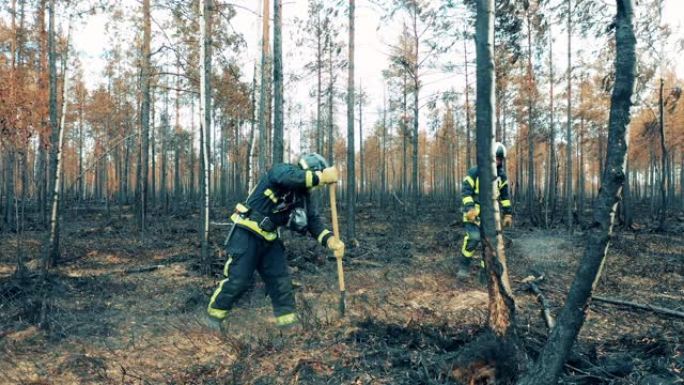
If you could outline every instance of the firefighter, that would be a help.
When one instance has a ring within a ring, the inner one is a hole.
[[[279,236],[279,228],[283,226],[302,234],[307,231],[321,244],[326,246],[337,254],[344,252],[344,244],[325,227],[319,214],[319,199],[311,192],[315,187],[338,182],[338,174],[335,167],[329,167],[323,156],[314,153],[301,156],[298,165],[282,163],[274,165],[266,174],[262,176],[244,203],[239,203],[231,217],[234,224],[226,241],[227,260],[223,270],[224,277],[211,297],[207,309],[211,327],[222,326],[222,321],[226,319],[230,310],[249,286],[254,270],[257,270],[264,281],[267,293],[272,302],[275,321],[278,326],[287,326],[297,323],[293,287],[288,270],[283,242]]]
[[[457,275],[460,279],[468,276],[470,267],[475,256],[475,252],[480,242],[480,231],[479,227],[480,223],[479,184],[479,178],[478,167],[476,166],[470,169],[462,184],[463,220],[466,234],[463,240],[459,269]],[[497,198],[501,205],[503,213],[503,218],[502,223],[504,227],[508,227],[512,225],[512,210],[509,192],[508,182],[504,167],[504,162],[506,155],[506,150],[504,145],[499,142],[495,142],[493,148],[493,153],[496,159],[498,196]],[[480,260],[479,266],[484,269],[484,261]]]

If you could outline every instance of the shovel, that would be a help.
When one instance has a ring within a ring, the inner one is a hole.
[[[342,262],[342,256],[336,257],[337,263],[338,280],[339,284],[340,296],[338,309],[342,318],[345,314],[345,289],[344,272]],[[333,232],[333,236],[340,238],[336,201],[336,183],[329,185]]]

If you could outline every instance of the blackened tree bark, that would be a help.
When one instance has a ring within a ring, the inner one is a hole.
[[[494,110],[495,105],[493,48],[494,32],[494,0],[477,0],[476,34],[477,75],[476,114],[477,146],[477,161],[481,186],[480,193],[481,211],[481,231],[484,249],[484,258],[487,268],[489,299],[489,311],[488,326],[498,337],[508,337],[514,323],[514,300],[509,282],[498,205],[496,167],[491,150],[495,133]]]
[[[615,213],[625,178],[625,155],[627,148],[626,134],[630,118],[631,99],[634,87],[636,63],[635,47],[636,43],[633,22],[633,0],[617,0],[617,16],[615,20],[616,34],[615,84],[612,92],[609,125],[608,147],[606,165],[598,198],[595,203],[593,221],[581,263],[577,271],[565,304],[554,328],[535,365],[519,383],[520,385],[553,384],[557,382],[558,377],[573,344],[585,320],[587,306],[597,279],[604,263],[613,228]]]
[[[282,163],[284,154],[283,131],[283,77],[282,54],[282,0],[274,0],[274,35],[273,58],[274,62],[273,71],[274,95],[274,120],[273,143],[273,163]]]
[[[666,173],[667,167],[666,161],[667,159],[667,152],[665,144],[664,125],[664,102],[663,100],[664,80],[660,77],[659,96],[659,130],[661,153],[661,166],[660,191],[659,224],[659,230],[663,230],[667,210],[666,185],[668,178]]]

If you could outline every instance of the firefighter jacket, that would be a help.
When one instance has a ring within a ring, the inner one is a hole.
[[[476,166],[469,169],[467,175],[463,180],[462,187],[463,218],[464,222],[468,222],[465,215],[470,209],[475,208],[477,211],[479,216],[480,209],[479,194],[479,176],[478,167]],[[512,215],[512,210],[509,191],[508,180],[503,167],[497,167],[497,177],[498,199],[501,204],[502,210],[504,215]]]
[[[282,226],[301,232],[308,232],[320,243],[325,246],[328,239],[333,234],[324,226],[320,213],[320,200],[311,189],[319,184],[319,177],[312,170],[304,170],[293,164],[281,163],[273,166],[266,174],[261,177],[244,204],[238,204],[234,214],[230,217],[236,224],[262,236],[266,241],[274,241],[278,236],[277,229]]]

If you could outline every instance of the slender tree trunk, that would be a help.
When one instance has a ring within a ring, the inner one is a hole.
[[[66,117],[69,87],[68,46],[70,39],[70,30],[71,26],[69,18],[67,24],[67,34],[66,47],[63,56],[63,65],[64,71],[63,76],[63,80],[61,121],[57,130],[57,138],[53,152],[54,160],[54,171],[51,215],[50,218],[50,230],[47,248],[47,252],[44,259],[44,270],[46,273],[48,269],[56,264],[60,256],[59,246],[60,244],[59,207],[60,205],[62,166],[61,160],[62,156],[62,149]],[[53,12],[52,17],[54,17],[54,7],[50,10]]]
[[[202,172],[201,183],[201,264],[203,273],[209,275],[211,268],[211,264],[208,239],[209,235],[209,185],[210,173],[209,152],[211,147],[209,133],[211,129],[211,90],[210,86],[211,62],[210,38],[211,34],[211,0],[200,0],[199,6],[200,12],[200,40],[201,44],[200,51],[200,119],[201,141],[201,170]]]
[[[267,125],[268,118],[267,107],[270,97],[267,86],[268,80],[267,80],[269,57],[269,25],[270,11],[269,0],[263,0],[262,33],[262,46],[261,69],[261,76],[259,113],[259,158],[258,165],[260,174],[266,171],[267,136],[268,124]]]
[[[318,8],[316,16],[316,32],[317,54],[317,85],[316,128],[316,152],[321,155],[323,151],[323,130],[321,122],[321,113],[322,107],[321,103],[322,93],[322,71],[323,67],[322,58],[323,53],[322,38],[322,32],[320,16],[320,8]]]
[[[553,217],[555,211],[556,189],[557,175],[556,177],[557,166],[555,140],[556,133],[555,130],[554,91],[554,82],[553,49],[553,38],[549,30],[549,45],[550,93],[550,116],[549,139],[549,144],[548,148],[549,156],[549,165],[547,189],[547,198],[546,200],[548,209],[547,214]]]
[[[416,2],[414,4],[413,27],[415,48],[414,55],[415,63],[413,67],[414,95],[414,109],[413,132],[413,171],[412,175],[413,201],[413,205],[412,205],[414,214],[417,214],[420,195],[420,186],[418,180],[419,163],[418,159],[419,145],[419,137],[418,133],[419,121],[419,92],[420,88],[419,73],[419,38],[417,25],[418,13]]]
[[[363,133],[363,105],[364,99],[362,87],[360,82],[359,91],[359,96],[358,100],[359,110],[359,131],[360,153],[359,151],[360,159],[359,165],[360,173],[360,178],[359,195],[363,197],[365,185],[365,173],[364,171],[365,167],[364,156]]]
[[[347,111],[347,210],[347,239],[351,240],[355,238],[355,203],[356,197],[355,164],[354,114],[354,74],[355,24],[355,0],[349,0],[349,41],[348,64]]]
[[[251,96],[251,111],[250,130],[245,162],[246,164],[246,184],[248,192],[253,190],[254,180],[253,173],[255,162],[255,142],[254,137],[256,122],[256,81],[257,77],[256,72],[256,62],[255,60]]]
[[[46,208],[47,194],[47,171],[48,163],[47,158],[48,136],[45,132],[41,132],[38,139],[39,143],[36,178],[35,179],[38,203],[38,210],[41,222],[44,226],[47,222],[47,212]],[[47,0],[40,0],[36,14],[39,33],[39,46],[40,52],[39,56],[40,70],[38,82],[39,89],[43,90],[49,87],[48,44],[48,35],[45,24],[45,15],[47,4]],[[41,119],[41,126],[44,127],[48,119],[49,111],[45,117],[46,110],[41,109],[40,117]],[[41,98],[41,102],[49,106],[49,101]],[[50,125],[50,130],[54,127]]]
[[[174,146],[174,188],[173,211],[178,213],[179,207],[179,203],[182,198],[182,187],[180,167],[181,153],[183,148],[182,139],[182,132],[180,122],[180,76],[176,76],[176,83],[175,108],[175,123]],[[180,64],[177,60],[176,71],[180,74]]]
[[[515,304],[508,277],[507,267],[497,199],[496,188],[496,166],[491,151],[495,129],[494,108],[495,104],[493,46],[494,0],[478,0],[476,24],[477,72],[476,120],[477,138],[477,164],[479,164],[480,180],[493,182],[483,184],[480,190],[480,203],[482,201],[481,228],[488,279],[489,305],[488,327],[499,337],[509,337],[514,331]]]
[[[684,209],[684,148],[683,148],[680,155],[681,158],[680,163],[680,207],[683,211]]]
[[[615,212],[625,178],[625,155],[627,148],[626,133],[630,118],[631,99],[635,82],[636,59],[635,49],[636,41],[632,22],[633,12],[633,0],[617,0],[616,35],[615,83],[612,94],[610,111],[607,165],[598,199],[595,204],[592,231],[587,234],[588,238],[583,257],[556,325],[552,330],[548,341],[539,355],[539,360],[519,383],[521,385],[544,384],[552,384],[556,383],[567,357],[584,322],[588,303],[605,261],[607,249],[611,238]]]
[[[527,26],[528,57],[527,58],[527,97],[528,107],[527,105],[528,129],[527,135],[528,143],[528,158],[527,191],[526,193],[528,214],[533,223],[535,223],[535,209],[536,205],[535,192],[535,165],[534,152],[536,133],[533,120],[534,116],[533,108],[534,100],[533,94],[535,90],[532,62],[532,51],[531,47],[532,43],[531,14],[529,7],[526,12]]]
[[[403,79],[403,113],[401,121],[402,137],[402,196],[406,196],[407,192],[408,178],[407,174],[408,166],[407,162],[408,158],[407,156],[408,138],[407,110],[407,95],[408,91],[407,84],[407,75],[404,70]]]
[[[83,107],[82,104],[79,108],[78,140],[78,175],[81,176],[84,170],[83,167],[83,161],[84,139]],[[85,200],[84,179],[83,177],[79,177],[78,184],[78,200]],[[85,97],[81,99],[85,101]]]
[[[470,82],[469,84],[468,61],[467,40],[467,35],[464,31],[464,45],[465,87],[465,102],[466,124],[466,169],[469,170],[472,166],[471,160],[472,160],[471,150],[472,146],[471,139],[471,120],[470,113],[469,92]]]
[[[625,166],[625,179],[623,193],[623,197],[621,202],[622,210],[624,221],[625,226],[629,228],[633,222],[632,210],[633,194],[630,184],[630,163],[628,158],[626,155]]]
[[[382,149],[381,172],[381,190],[380,199],[381,205],[384,204],[384,200],[387,192],[387,177],[386,175],[387,161],[387,103],[386,88],[383,86],[383,118],[382,141]],[[683,206],[684,204],[684,197],[683,200]],[[684,185],[684,182],[681,183]],[[684,189],[681,190],[684,192]]]
[[[154,90],[151,90],[150,123],[150,146],[149,144],[151,159],[151,173],[150,171],[151,186],[149,196],[151,202],[150,205],[154,208],[157,203],[157,179],[156,175],[157,165],[156,159],[157,155],[156,150],[156,125],[155,121],[156,110],[155,106],[156,96]]]
[[[134,144],[134,139],[132,135],[126,142],[125,151],[123,159],[124,160],[122,182],[122,186],[121,193],[122,197],[120,201],[127,205],[129,201],[129,183],[131,163],[131,148]],[[129,132],[131,130],[126,130]]]
[[[14,218],[15,218],[14,212],[15,198],[15,182],[14,184],[15,177],[14,173],[16,165],[15,164],[16,155],[17,151],[13,145],[7,144],[7,153],[5,157],[5,194],[4,217],[4,221],[8,224],[10,228],[15,228]]]
[[[283,114],[283,74],[282,51],[282,0],[274,0],[274,45],[273,50],[274,58],[273,77],[275,105],[274,106],[274,120],[273,143],[273,163],[282,163],[284,159]]]
[[[327,145],[328,159],[328,164],[332,165],[334,160],[334,120],[333,116],[334,110],[334,87],[333,64],[332,55],[333,47],[332,38],[328,38],[328,47],[329,65],[328,69],[329,73],[328,106],[328,141]]]
[[[160,134],[161,138],[161,152],[160,189],[160,198],[164,213],[168,213],[169,207],[167,173],[168,175],[168,138],[170,129],[169,118],[169,96],[167,90],[165,94],[164,112],[161,117],[161,130]]]
[[[572,107],[571,100],[572,86],[571,88],[572,68],[572,52],[571,48],[572,36],[572,0],[568,0],[567,20],[568,42],[568,55],[567,78],[567,115],[566,138],[566,176],[565,186],[566,208],[566,223],[569,229],[573,229],[573,194],[572,183],[573,179],[572,166],[572,115],[571,111]]]
[[[55,0],[50,0],[49,5],[48,57],[49,67],[49,110],[51,133],[51,142],[50,153],[51,157],[50,172],[50,184],[53,188],[52,199],[52,213],[50,221],[50,235],[48,249],[45,258],[45,270],[56,262],[59,256],[59,245],[58,208],[57,204],[58,200],[57,190],[59,186],[59,180],[57,174],[57,161],[60,154],[61,142],[61,134],[57,119],[57,77],[55,43]]]
[[[664,123],[664,104],[663,99],[664,81],[661,76],[660,80],[659,93],[659,129],[661,153],[661,165],[660,190],[659,224],[659,230],[663,230],[667,211],[666,184],[668,179],[666,171],[668,166],[666,164],[668,155],[665,144]]]
[[[151,54],[150,50],[151,36],[151,27],[150,0],[143,0],[143,37],[142,60],[142,73],[141,77],[142,89],[141,120],[141,142],[139,172],[139,185],[140,193],[139,200],[139,222],[141,234],[141,240],[144,239],[144,235],[146,227],[146,221],[148,194],[147,190],[148,184],[149,160],[148,162],[149,146],[149,134],[151,95],[150,87],[151,67]]]

